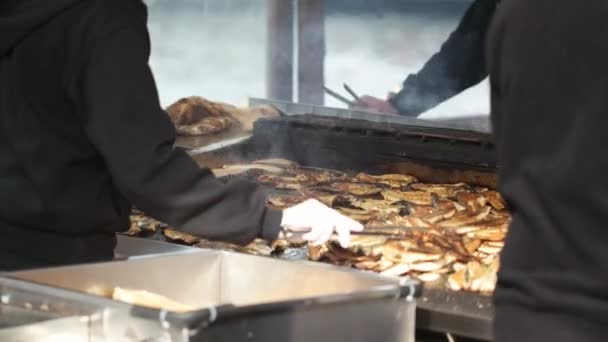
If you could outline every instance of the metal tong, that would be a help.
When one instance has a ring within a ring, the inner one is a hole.
[[[345,83],[344,82],[343,86],[346,91],[353,97],[352,101],[325,86],[323,86],[324,91],[329,95],[333,97],[337,100],[351,107],[355,106],[360,99],[360,98],[354,90],[349,86]]]

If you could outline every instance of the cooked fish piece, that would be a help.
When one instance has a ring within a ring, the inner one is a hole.
[[[364,173],[359,173],[355,178],[363,182],[372,183],[379,183],[387,185],[393,188],[400,188],[408,185],[418,180],[414,177],[409,175],[399,174],[372,175]]]
[[[234,127],[238,127],[238,122],[234,118],[225,116],[226,117],[210,117],[204,118],[195,123],[187,125],[175,125],[177,135],[186,136],[197,136],[218,134]]]
[[[479,278],[475,279],[471,282],[471,290],[482,293],[493,293],[495,290],[497,282],[497,272],[487,271],[485,275]]]
[[[459,291],[468,289],[470,285],[470,283],[467,278],[467,269],[465,268],[466,269],[461,269],[457,271],[449,276],[448,277],[448,287],[454,291]]]
[[[454,209],[458,212],[466,211],[468,209],[467,208],[455,201],[448,199],[443,199],[436,202],[434,207],[438,210],[449,210]]]
[[[382,192],[383,188],[375,184],[357,183],[337,182],[330,185],[330,187],[341,192],[348,193],[357,196],[369,196],[378,194]]]
[[[167,107],[166,111],[174,125],[190,125],[195,124],[206,118],[221,117],[232,117],[232,114],[240,110],[237,107],[229,104],[210,101],[202,97],[192,96],[193,97],[182,98],[177,101],[168,107]]]
[[[483,243],[478,249],[479,252],[484,253],[490,255],[499,254],[501,251],[503,247],[493,246],[486,244],[488,243]]]
[[[485,207],[488,201],[484,195],[480,194],[473,193],[467,192],[458,192],[455,196],[459,204],[463,206],[471,213],[476,213]]]
[[[270,246],[273,251],[279,250],[283,250],[294,246],[295,245],[286,240],[275,240],[273,241],[272,241]]]
[[[463,243],[465,248],[468,252],[469,254],[473,254],[474,252],[478,250],[482,243],[482,241],[478,239],[466,237],[463,238]]]
[[[441,278],[441,274],[432,272],[428,272],[430,273],[423,273],[415,276],[417,279],[423,282],[427,283],[431,283],[437,281]]]
[[[482,194],[487,200],[494,209],[499,210],[503,210],[507,208],[506,202],[503,197],[499,192],[495,191],[484,191],[486,192],[482,192]]]
[[[199,242],[200,238],[197,237],[189,234],[170,229],[164,229],[163,234],[168,240],[176,242],[181,242],[189,245],[193,245]]]
[[[503,241],[506,237],[507,233],[507,229],[503,228],[492,228],[490,229],[482,229],[470,232],[466,234],[468,238],[469,237],[482,240],[491,241]]]
[[[397,264],[381,272],[380,274],[386,276],[392,277],[404,275],[410,271],[410,266],[406,264]]]
[[[362,270],[374,270],[377,266],[379,262],[377,261],[364,261],[354,264],[355,268]]]
[[[438,211],[432,214],[422,217],[423,220],[431,224],[434,224],[439,222],[453,217],[457,213],[456,209],[453,209],[449,210],[444,210]]]
[[[375,272],[382,272],[388,269],[394,265],[394,263],[390,261],[383,258],[382,259],[378,261],[377,265],[374,269]]]
[[[461,270],[466,270],[467,266],[465,263],[457,262],[453,264],[452,267],[455,272],[457,272]]]
[[[354,209],[348,208],[336,208],[336,210],[342,214],[351,218],[359,222],[367,222],[373,218],[375,213],[365,210]]]
[[[430,224],[421,218],[413,216],[402,216],[394,214],[384,219],[384,225],[407,227],[412,228],[430,228],[431,226]],[[371,226],[371,222],[367,224]]]
[[[480,292],[483,286],[484,290],[488,288],[493,288],[495,284],[495,280],[494,279],[496,275],[487,267],[483,265],[478,262],[474,261],[467,264],[467,275],[470,282],[470,290],[476,292]]]
[[[381,200],[366,199],[362,200],[356,200],[352,202],[352,205],[358,208],[369,211],[375,211],[380,212],[386,214],[396,214],[400,213],[403,208],[404,207],[393,204],[385,200]]]
[[[455,228],[462,227],[466,225],[469,225],[480,222],[487,218],[490,213],[491,207],[486,207],[474,215],[468,214],[459,214],[448,220],[440,222],[438,225],[444,228]]]
[[[309,259],[313,261],[319,261],[325,257],[329,252],[329,248],[326,244],[318,246],[315,246],[311,244],[308,244],[308,251]]]
[[[412,271],[421,272],[425,272],[423,273],[437,271],[445,266],[445,261],[443,260],[439,260],[437,261],[431,261],[415,263],[410,264],[410,267]]]
[[[492,257],[491,261],[487,263],[489,268],[491,272],[496,273],[499,271],[500,265],[500,258],[497,256],[492,256]]]
[[[239,246],[238,251],[248,254],[262,256],[271,256],[273,252],[272,248],[265,240],[257,239],[252,242],[246,246],[242,247]]]
[[[387,242],[387,238],[382,236],[368,236],[362,235],[364,236],[353,236],[351,239],[351,248],[362,248],[371,247],[375,246],[382,245]]]
[[[466,190],[468,186],[464,183],[454,184],[430,184],[416,183],[411,185],[412,189],[433,193],[443,198],[447,198],[452,197],[458,193],[458,192]]]
[[[435,261],[440,260],[444,255],[440,253],[425,253],[413,251],[409,249],[407,244],[400,241],[392,241],[384,245],[383,252],[383,258],[384,258],[395,263],[401,263],[410,264],[418,262]]]
[[[196,247],[206,249],[213,249],[231,251],[239,251],[242,247],[234,244],[222,242],[212,241],[207,240],[203,239],[200,239],[196,245]]]
[[[394,203],[403,201],[419,205],[425,205],[429,206],[433,204],[433,197],[431,193],[422,191],[407,191],[389,190],[381,191],[383,198],[386,200]]]
[[[429,205],[419,205],[408,203],[407,208],[410,215],[420,217],[424,217],[432,214],[439,210],[443,210],[441,209],[435,208],[435,206]]]
[[[161,295],[142,290],[137,290],[125,289],[118,287],[113,290],[112,299],[134,305],[143,306],[156,309],[182,313],[196,310],[192,306],[177,302]]]

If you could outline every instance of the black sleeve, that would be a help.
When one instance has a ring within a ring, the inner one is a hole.
[[[417,116],[441,103],[483,80],[488,74],[485,61],[484,47],[486,34],[497,6],[498,0],[476,0],[467,11],[456,30],[452,32],[447,41],[442,45],[441,50],[432,57],[417,74],[409,75],[405,81],[402,89],[397,95],[390,99],[391,104],[403,115],[410,116]]]
[[[80,81],[82,91],[81,98],[84,125],[91,142],[101,153],[116,185],[135,206],[149,214],[183,231],[206,238],[238,243],[246,243],[257,237],[272,239],[277,238],[282,212],[266,209],[266,195],[256,184],[240,181],[223,184],[216,179],[208,169],[202,169],[184,151],[174,148],[175,130],[167,115],[161,108],[154,79],[148,64],[150,51],[145,8],[141,2],[135,11],[131,6],[126,9],[133,11],[124,25],[98,35],[95,39]]]

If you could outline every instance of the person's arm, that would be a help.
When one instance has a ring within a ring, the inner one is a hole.
[[[135,206],[149,214],[183,231],[206,238],[238,243],[246,243],[257,237],[274,240],[279,234],[282,212],[266,209],[266,196],[259,186],[249,182],[239,181],[221,184],[208,169],[201,169],[184,151],[174,148],[175,130],[167,115],[161,108],[154,80],[148,65],[150,50],[145,8],[139,1],[123,0],[125,4],[116,5],[117,1],[110,0],[115,6],[128,13],[120,13],[112,25],[112,29],[93,32],[89,48],[83,52],[88,53],[87,63],[82,69],[74,89],[80,89],[77,101],[85,129],[90,141],[102,155],[116,185]]]
[[[485,38],[499,0],[476,0],[467,11],[457,28],[442,46],[440,51],[434,55],[430,59],[418,73],[410,75],[406,79],[400,92],[391,98],[389,102],[401,115],[412,116],[417,116],[441,103],[483,80],[488,75],[484,54]]]

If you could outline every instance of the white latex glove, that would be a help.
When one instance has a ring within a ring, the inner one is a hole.
[[[351,231],[362,231],[363,227],[360,223],[339,213],[316,200],[311,199],[284,210],[281,226],[286,230],[300,236],[303,240],[311,242],[315,245],[321,245],[327,242],[331,238],[334,233],[337,233],[339,242],[342,247],[347,248],[350,243]]]

